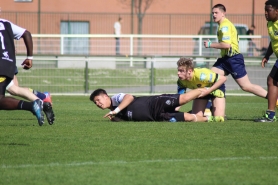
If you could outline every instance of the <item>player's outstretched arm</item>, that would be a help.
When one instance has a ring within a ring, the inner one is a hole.
[[[205,40],[203,44],[204,44],[205,48],[209,48],[222,49],[229,49],[231,46],[232,45],[224,42],[216,43],[218,42],[212,42],[209,40]]]
[[[133,95],[129,94],[125,94],[124,98],[123,99],[119,105],[115,110],[111,111],[104,116],[104,118],[108,117],[111,120],[114,115],[115,115],[128,106],[134,99]]]
[[[210,94],[214,91],[218,89],[221,85],[225,83],[227,79],[225,76],[220,75],[219,74],[218,79],[210,88],[208,88],[206,92],[202,93],[199,97],[203,97],[208,95],[209,94]]]
[[[207,88],[197,88],[199,89],[195,89],[188,92],[184,94],[181,94],[179,100],[179,104],[182,105],[183,105],[194,99],[199,98],[197,97],[201,96],[201,94],[207,91]]]

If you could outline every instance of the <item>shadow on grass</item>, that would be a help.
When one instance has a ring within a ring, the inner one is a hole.
[[[5,146],[30,146],[30,144],[20,143],[16,143],[12,142],[14,143],[0,143],[0,145]]]
[[[245,119],[241,118],[232,118],[228,117],[227,120],[228,121],[248,121],[255,122],[253,121],[257,118],[243,118]]]

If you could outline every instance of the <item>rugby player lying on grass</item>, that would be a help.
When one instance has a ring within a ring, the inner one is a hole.
[[[107,93],[104,89],[98,89],[93,92],[90,97],[90,100],[94,102],[99,108],[103,109],[110,109],[109,113],[105,114],[104,118],[108,118],[112,121],[156,121],[185,122],[210,122],[214,120],[212,116],[205,117],[190,113],[182,112],[175,111],[175,108],[185,104],[192,100],[202,96],[206,96],[208,92],[208,88],[198,88],[190,91],[184,94],[164,94],[160,95],[148,96],[136,97],[130,94],[119,93],[115,95],[110,98]]]

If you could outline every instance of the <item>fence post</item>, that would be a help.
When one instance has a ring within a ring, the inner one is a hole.
[[[155,62],[151,61],[151,69],[150,84],[150,94],[153,94],[154,92],[154,63]]]
[[[133,67],[133,35],[131,35],[130,38],[130,67]]]
[[[203,40],[202,36],[200,36],[199,39],[199,56],[202,56],[202,52]]]
[[[85,64],[85,94],[89,92],[89,88],[88,75],[88,61],[86,61]]]
[[[61,38],[60,43],[61,41],[60,47],[61,55],[65,54],[64,53],[64,37],[62,35]]]

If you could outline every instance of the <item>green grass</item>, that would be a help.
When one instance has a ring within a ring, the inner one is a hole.
[[[107,111],[98,110],[95,105],[88,100],[88,96],[53,96],[56,121],[52,126],[47,123],[41,127],[37,124],[36,118],[30,113],[25,111],[0,111],[0,184],[41,184],[114,184],[125,185],[136,184],[141,185],[154,184],[182,184],[223,185],[228,184],[236,185],[277,184],[278,180],[278,123],[254,123],[252,119],[260,116],[267,106],[266,100],[254,96],[246,97],[237,97],[231,96],[227,97],[227,121],[223,123],[181,123],[159,122],[129,122],[113,123],[101,118]],[[190,109],[190,103],[181,109],[185,111]]]

